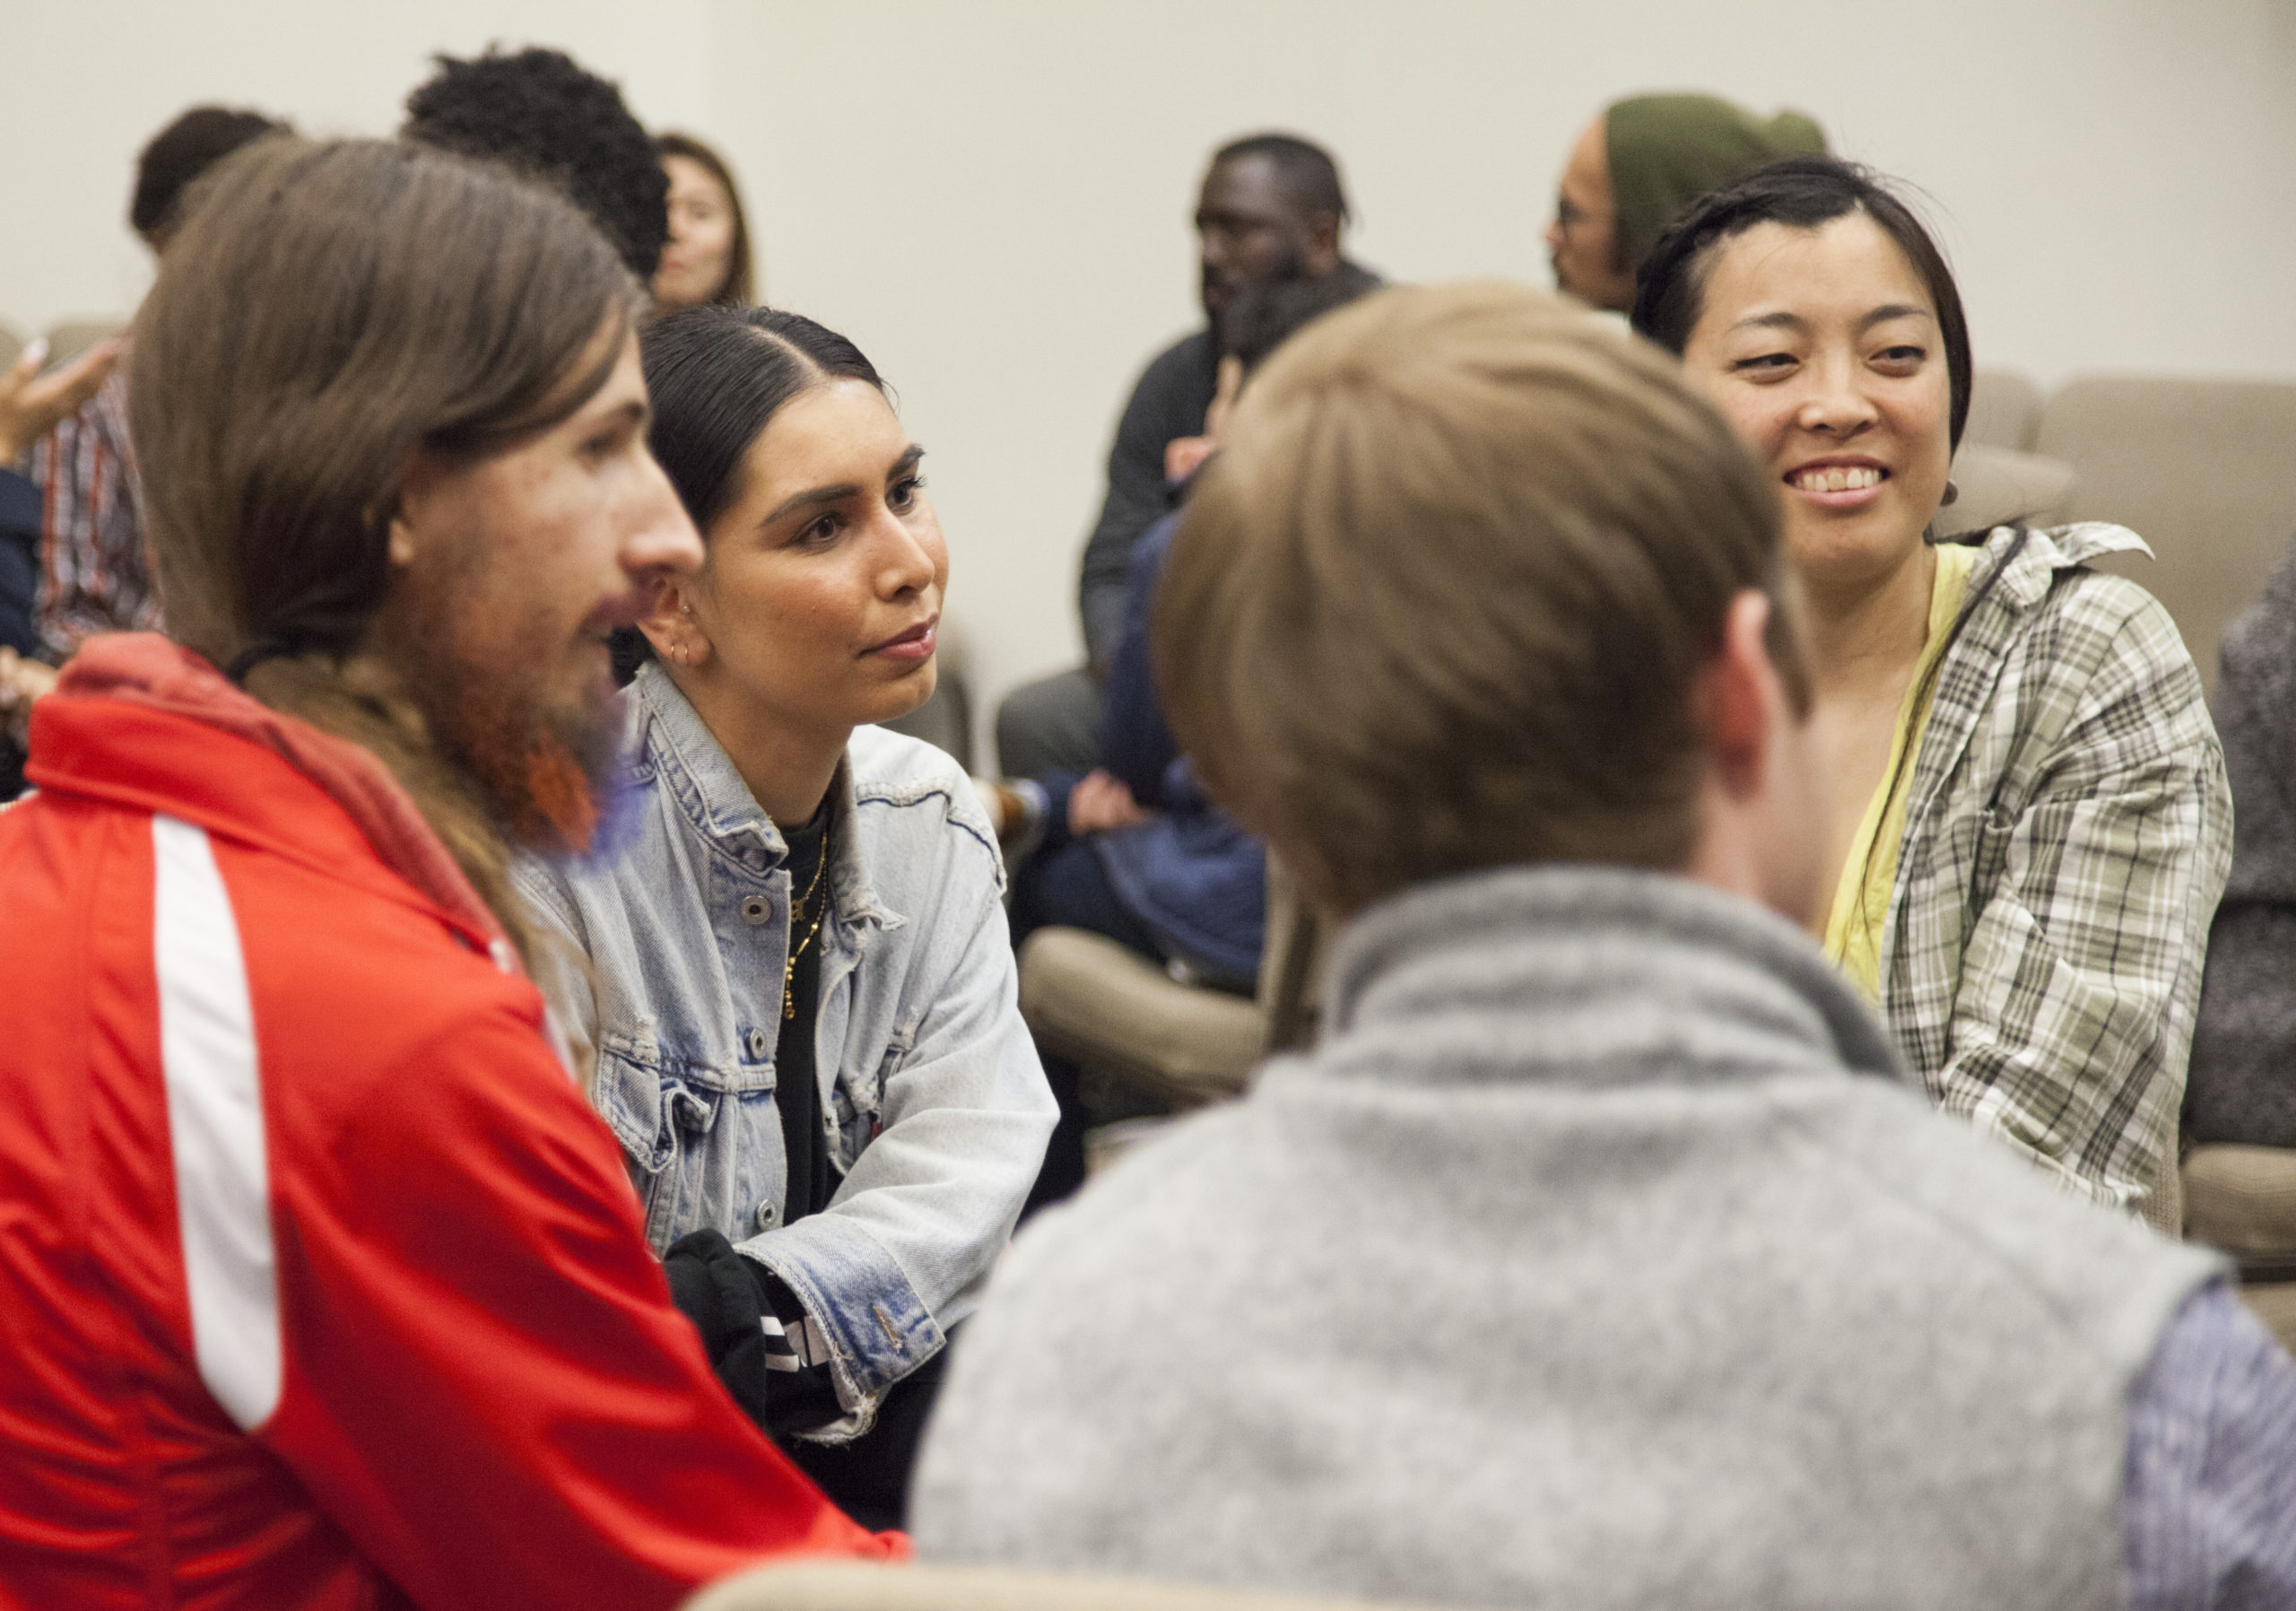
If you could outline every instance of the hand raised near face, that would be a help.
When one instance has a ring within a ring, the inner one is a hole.
[[[12,649],[0,644],[0,729],[22,744],[27,734],[32,704],[53,689],[59,676],[57,671],[42,663],[18,656]]]
[[[30,447],[94,395],[117,367],[125,347],[121,337],[109,338],[51,375],[39,375],[49,347],[43,336],[30,344],[13,366],[0,379],[0,467],[13,463]]]
[[[1196,472],[1215,449],[1217,444],[1211,436],[1178,437],[1167,442],[1164,450],[1164,473],[1167,484],[1184,482]]]
[[[1239,396],[1244,377],[1241,360],[1232,354],[1220,359],[1215,396],[1207,410],[1203,435],[1174,439],[1167,443],[1163,453],[1166,483],[1178,483],[1193,475],[1217,448]]]

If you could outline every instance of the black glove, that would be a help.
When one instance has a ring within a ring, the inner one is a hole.
[[[817,1327],[809,1327],[804,1308],[791,1290],[765,1266],[739,1253],[720,1232],[704,1229],[683,1237],[670,1247],[663,1261],[674,1304],[697,1328],[718,1377],[752,1421],[778,1439],[825,1424],[842,1415]]]

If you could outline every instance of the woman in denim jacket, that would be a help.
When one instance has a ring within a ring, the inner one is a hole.
[[[673,1287],[737,1398],[856,1517],[897,1526],[907,1472],[949,1328],[968,1312],[1035,1179],[1056,1111],[1018,1008],[996,838],[963,771],[932,746],[865,725],[904,714],[929,697],[947,553],[908,440],[868,361],[843,337],[787,312],[704,308],[663,318],[642,339],[654,450],[705,538],[708,560],[697,578],[664,582],[638,631],[619,856],[520,870],[521,888],[544,921],[587,957],[589,985],[563,992],[592,1055],[595,1104],[620,1138]]]

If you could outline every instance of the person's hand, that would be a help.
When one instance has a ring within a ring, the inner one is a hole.
[[[1171,439],[1163,451],[1166,483],[1176,483],[1191,477],[1217,449],[1233,413],[1244,379],[1241,359],[1232,354],[1219,360],[1215,396],[1208,408],[1201,435]]]
[[[1240,395],[1245,379],[1241,357],[1231,354],[1222,357],[1218,365],[1215,395],[1206,412],[1203,438],[1209,445],[1207,451],[1216,448],[1224,436]]]
[[[13,463],[26,449],[91,397],[116,369],[124,350],[124,339],[116,336],[100,343],[71,363],[45,377],[39,373],[49,350],[46,337],[38,338],[26,346],[17,362],[0,379],[0,467]]]
[[[0,727],[21,744],[27,736],[32,704],[55,688],[59,674],[41,662],[18,656],[12,649],[0,644]]]
[[[1217,443],[1209,435],[1176,438],[1167,442],[1164,451],[1164,474],[1167,483],[1182,483],[1192,475],[1214,451]]]
[[[1072,835],[1081,836],[1134,826],[1152,820],[1152,814],[1139,806],[1126,785],[1102,768],[1095,770],[1078,781],[1069,795],[1067,819]]]

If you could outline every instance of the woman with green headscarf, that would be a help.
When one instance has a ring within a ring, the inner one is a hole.
[[[1792,155],[1822,153],[1828,149],[1824,133],[1811,118],[1788,109],[1764,119],[1723,99],[1700,93],[1635,95],[1613,103],[1584,130],[1574,145],[1560,183],[1555,215],[1545,235],[1559,288],[1598,308],[1624,311],[1634,302],[1636,270],[1670,218],[1687,203],[1770,162]]]

